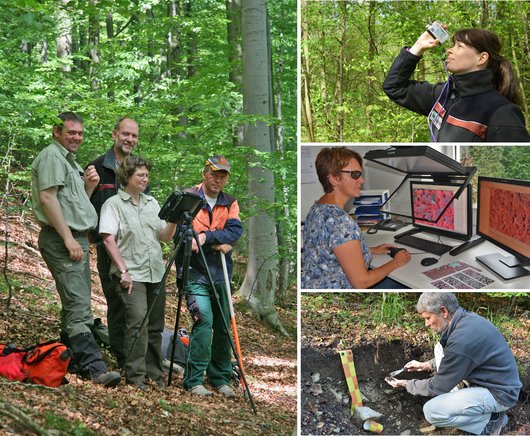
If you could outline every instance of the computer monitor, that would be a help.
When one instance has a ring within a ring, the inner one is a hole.
[[[508,280],[530,274],[523,266],[530,265],[530,181],[485,177],[479,176],[478,181],[477,235],[478,234],[514,256],[506,256],[496,253],[477,257],[477,260],[484,264],[503,279]]]
[[[458,199],[454,197],[461,185],[452,183],[422,182],[411,181],[411,201],[413,216],[413,226],[423,231],[462,240],[467,240],[471,238],[472,234],[472,186],[468,184]]]

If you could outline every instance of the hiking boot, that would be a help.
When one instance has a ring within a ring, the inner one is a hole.
[[[481,434],[484,435],[500,435],[502,431],[506,426],[508,422],[508,417],[505,412],[501,412],[497,413],[492,413],[490,420],[483,430]]]
[[[156,387],[160,389],[164,389],[167,385],[165,381],[165,379],[164,374],[157,379],[156,380],[152,379],[151,380],[156,386]]]
[[[127,384],[136,388],[143,391],[149,390],[147,384],[142,381],[137,381],[139,382],[133,382],[127,383]]]
[[[236,395],[232,388],[230,386],[226,385],[221,385],[216,388],[218,392],[228,398],[234,398]]]
[[[190,392],[196,395],[201,396],[211,396],[213,395],[211,391],[207,390],[203,385],[194,385],[190,390]]]
[[[92,378],[92,380],[94,383],[102,385],[106,387],[112,387],[116,386],[120,383],[121,379],[121,377],[119,373],[114,371],[109,371],[111,372],[106,372],[102,373],[97,376]]]

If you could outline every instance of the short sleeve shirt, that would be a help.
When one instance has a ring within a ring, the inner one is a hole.
[[[81,232],[94,228],[97,224],[97,214],[86,193],[83,175],[83,170],[75,160],[75,155],[57,142],[53,142],[38,154],[32,164],[32,203],[33,211],[38,221],[47,225],[51,224],[44,212],[39,199],[39,192],[57,186],[57,197],[66,223],[70,228]]]
[[[159,238],[160,231],[165,227],[165,222],[157,216],[160,209],[158,202],[152,197],[141,193],[138,206],[134,204],[130,195],[123,190],[119,190],[117,195],[111,197],[102,205],[99,229],[101,234],[111,234],[115,236],[118,247],[133,281],[148,283],[155,283],[160,282],[164,274],[165,270]],[[114,263],[110,271],[110,275],[120,275]]]
[[[302,276],[301,280],[303,289],[347,289],[352,287],[333,251],[337,247],[352,240],[359,240],[366,268],[370,267],[372,255],[364,239],[357,223],[342,209],[336,205],[315,203],[311,208],[305,221],[303,232]]]

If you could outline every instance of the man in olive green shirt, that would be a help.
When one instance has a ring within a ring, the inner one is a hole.
[[[39,237],[39,250],[55,280],[62,305],[61,314],[61,328],[67,333],[69,344],[73,351],[80,375],[102,385],[110,387],[119,384],[121,378],[118,372],[108,372],[92,333],[91,289],[87,231],[97,225],[97,215],[88,198],[99,181],[99,177],[93,166],[88,167],[85,173],[75,160],[75,154],[83,140],[83,119],[71,111],[58,114],[58,120],[53,129],[54,141],[41,151],[32,164],[32,205],[34,213],[42,228]]]

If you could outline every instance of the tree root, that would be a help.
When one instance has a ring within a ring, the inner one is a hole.
[[[10,403],[6,402],[0,402],[0,414],[4,415],[16,422],[16,423],[33,432],[40,435],[49,435],[50,433],[36,423],[27,415],[15,406]]]

